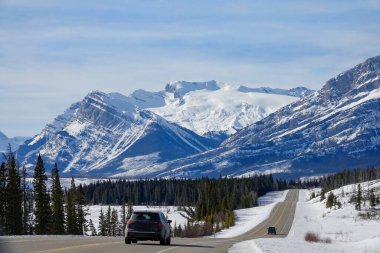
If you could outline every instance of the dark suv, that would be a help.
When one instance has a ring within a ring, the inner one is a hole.
[[[156,211],[134,211],[132,215],[127,224],[125,231],[125,244],[137,243],[139,239],[140,240],[160,241],[160,245],[170,245],[171,241],[171,236],[172,232],[170,222],[171,224],[171,220],[166,220],[165,216],[162,212]]]
[[[276,228],[274,227],[268,227],[268,235],[271,234],[276,235]]]

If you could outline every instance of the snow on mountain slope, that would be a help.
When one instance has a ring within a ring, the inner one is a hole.
[[[59,167],[64,173],[75,174],[87,174],[107,176],[117,173],[125,173],[132,177],[136,173],[140,175],[145,172],[138,172],[140,168],[148,166],[154,163],[158,163],[190,155],[207,150],[215,144],[211,141],[177,125],[169,122],[157,115],[149,111],[139,109],[136,105],[131,103],[120,94],[107,94],[97,91],[89,94],[80,102],[74,104],[63,114],[57,117],[52,123],[48,124],[42,132],[24,145],[17,151],[17,156],[22,162],[30,167],[34,166],[38,153],[43,155],[48,171],[56,161]]]
[[[379,222],[377,219],[363,219],[358,216],[360,212],[355,210],[354,203],[350,203],[350,198],[354,195],[357,188],[357,184],[342,187],[333,191],[335,195],[342,204],[342,209],[326,209],[325,204],[326,200],[320,202],[318,197],[310,200],[310,192],[316,190],[300,190],[300,199],[297,205],[294,222],[291,230],[289,234],[286,238],[273,238],[252,240],[236,244],[228,251],[229,253],[242,252],[281,252],[285,253],[296,252],[308,252],[312,253],[327,252],[325,253],[336,252],[340,253],[347,252],[370,252],[375,253],[379,252],[380,245]],[[376,195],[380,195],[380,179],[372,181],[361,183],[363,191],[363,196],[366,196],[367,190],[374,189]],[[328,244],[324,243],[312,243],[304,241],[305,233],[312,232],[319,235],[322,238],[329,238],[332,242]],[[367,200],[366,205],[361,212],[366,213],[370,208]]]
[[[26,140],[30,139],[30,137],[25,137],[17,136],[12,138],[8,138],[5,134],[0,131],[0,153],[6,152],[8,148],[9,143],[10,144],[13,151],[17,150],[19,146],[23,144]]]
[[[218,83],[214,81],[197,83],[181,81],[167,84],[164,91],[154,92],[138,90],[127,96],[117,93],[106,94],[98,91],[92,92],[81,101],[74,104],[45,127],[42,132],[22,146],[17,154],[22,163],[30,167],[34,165],[38,152],[47,160],[47,167],[51,166],[56,161],[63,172],[70,174],[87,174],[103,176],[144,177],[155,172],[154,165],[203,152],[217,145],[229,135],[277,110],[277,109],[298,99],[294,90],[285,91],[263,90],[255,92],[249,91],[240,92],[238,87]],[[301,89],[298,95],[306,92],[304,88],[296,88]],[[199,136],[195,133],[205,136]]]
[[[148,109],[170,121],[175,122],[184,127],[192,130],[201,135],[214,132],[222,132],[230,135],[243,128],[257,121],[274,112],[283,106],[300,99],[292,96],[258,92],[240,92],[238,88],[228,85],[218,85],[215,83],[211,87],[206,85],[207,89],[195,90],[190,91],[186,89],[184,91],[173,84],[167,87],[167,91],[175,90],[172,97],[167,94],[166,101],[166,106]]]
[[[298,87],[290,90],[266,88],[251,88],[219,83],[215,81],[201,82],[194,82],[176,81],[166,85],[165,90],[158,92],[150,92],[142,90],[137,90],[127,97],[129,102],[136,105],[141,108],[147,109],[172,122],[176,123],[201,135],[206,136],[218,136],[223,139],[241,129],[263,118],[284,106],[297,100],[301,97],[313,93],[313,91],[302,87]]]
[[[229,175],[234,176],[254,174],[258,172],[285,173],[284,176],[314,175],[336,171],[344,168],[363,167],[380,165],[380,56],[371,58],[334,78],[330,79],[320,91],[282,108],[260,121],[245,128],[229,138],[217,148],[194,156],[188,157],[157,166],[155,176],[180,176],[184,177]]]

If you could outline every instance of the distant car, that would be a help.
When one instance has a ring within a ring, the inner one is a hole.
[[[172,220],[166,220],[165,216],[162,212],[158,211],[136,211],[132,213],[131,217],[127,223],[125,231],[125,244],[137,243],[139,240],[144,241],[148,240],[155,241],[159,241],[161,245],[170,245],[171,241],[172,230],[170,224]]]
[[[274,227],[268,227],[268,235],[271,234],[276,235],[276,228]]]

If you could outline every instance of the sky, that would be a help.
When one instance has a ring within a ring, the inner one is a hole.
[[[253,87],[266,86],[281,88],[302,86],[318,90],[330,78],[373,56],[380,55],[380,0],[312,1],[237,0],[233,1],[207,0],[182,1],[178,0],[123,1],[111,0],[64,0],[60,1],[42,0],[0,0],[0,131],[9,136],[32,136],[39,133],[45,125],[75,102],[80,100],[91,91],[118,92],[127,95],[137,89],[156,91],[163,90],[166,83],[177,80],[196,81],[216,80],[222,82]]]

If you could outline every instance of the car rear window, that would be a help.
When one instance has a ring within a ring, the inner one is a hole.
[[[141,212],[137,212],[139,213],[133,213],[131,219],[134,221],[159,221],[159,214],[157,213]]]

